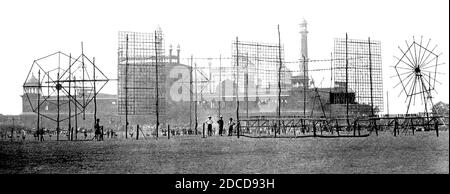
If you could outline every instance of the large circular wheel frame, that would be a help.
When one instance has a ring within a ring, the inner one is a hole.
[[[439,64],[438,57],[442,54],[435,54],[436,45],[431,50],[430,45],[431,39],[429,39],[425,45],[423,41],[423,37],[420,38],[420,42],[417,42],[414,37],[412,43],[405,41],[406,47],[398,47],[401,53],[401,57],[395,57],[398,61],[394,67],[398,78],[398,83],[393,87],[402,86],[400,94],[406,94],[407,109],[406,114],[408,114],[412,102],[414,106],[417,98],[420,100],[421,104],[425,106],[425,112],[428,112],[428,108],[433,107],[432,98],[432,92],[436,92],[435,87],[436,83],[441,84],[437,79],[437,74],[443,74],[438,71],[438,66],[444,63]],[[426,105],[432,105],[429,107]]]

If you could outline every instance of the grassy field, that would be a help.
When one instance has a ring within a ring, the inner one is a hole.
[[[207,138],[193,137],[176,137],[169,140],[165,138],[146,140],[140,140],[108,139],[102,142],[92,141],[54,141],[39,142],[32,140],[11,142],[4,140],[0,141],[0,173],[4,174],[11,173],[449,173],[449,132],[441,132],[438,138],[434,132],[419,132],[414,135],[394,137],[390,134],[373,135],[363,138],[310,138],[288,139],[262,139],[227,137],[211,137]]]

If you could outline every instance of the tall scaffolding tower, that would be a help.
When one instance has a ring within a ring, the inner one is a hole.
[[[341,88],[346,93],[344,94],[348,114],[364,114],[368,115],[383,111],[383,92],[382,71],[381,48],[381,42],[368,39],[366,40],[351,39],[345,38],[336,38],[334,41],[334,56],[333,65],[334,83],[336,88]]]
[[[128,127],[128,115],[148,115],[156,117],[156,123],[158,126],[160,118],[164,121],[165,115],[165,68],[164,41],[162,32],[159,28],[155,33],[133,32],[120,31],[118,44],[118,111],[119,115],[125,115],[126,119],[126,130]]]

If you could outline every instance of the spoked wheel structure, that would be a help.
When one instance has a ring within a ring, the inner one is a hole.
[[[72,135],[72,130],[71,120],[75,118],[75,130],[77,130],[77,121],[78,115],[82,115],[85,121],[86,112],[93,103],[94,105],[94,121],[96,117],[96,97],[109,80],[95,64],[95,58],[90,59],[84,53],[82,48],[82,54],[76,58],[71,55],[59,51],[41,58],[34,60],[23,85],[25,101],[28,101],[27,111],[33,112],[37,113],[37,121],[36,130],[41,129],[40,119],[45,118],[56,123],[57,140],[59,140],[60,129],[62,130],[60,123],[68,123],[67,131]],[[46,125],[47,128],[53,125]],[[71,141],[73,136],[70,136]]]
[[[413,38],[412,44],[405,40],[406,47],[398,47],[401,53],[401,57],[395,57],[398,61],[395,66],[396,75],[398,78],[398,83],[393,87],[401,86],[402,89],[399,95],[405,94],[406,96],[407,109],[406,114],[409,113],[411,105],[415,105],[417,99],[423,107],[428,121],[429,108],[433,107],[432,98],[432,92],[437,93],[435,89],[436,83],[443,84],[437,80],[437,74],[443,74],[438,71],[438,66],[439,66],[445,63],[439,63],[438,59],[441,54],[435,54],[435,52],[437,45],[431,48],[430,44],[431,40],[423,41],[423,37],[421,37],[419,43]],[[411,122],[412,127],[414,128],[413,122]]]

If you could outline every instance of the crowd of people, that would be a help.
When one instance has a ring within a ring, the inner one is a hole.
[[[68,129],[60,128],[60,130],[52,129],[43,127],[38,129],[31,129],[31,133],[36,141],[52,140],[52,136],[60,135],[60,137],[66,136],[68,140],[72,138],[70,132],[74,132],[75,136],[75,140],[103,140],[103,136],[102,134],[103,130],[103,126],[100,126],[98,118],[94,127],[94,131],[95,135],[92,139],[87,138],[92,131],[92,129],[87,129],[81,127],[76,129],[75,133],[73,128],[69,131]],[[23,130],[16,131],[16,135],[15,139],[20,139],[25,140],[27,135],[26,131],[22,129]],[[112,129],[107,129],[105,134],[109,138],[117,138],[117,133]],[[11,138],[10,134],[1,132],[1,138]],[[77,135],[80,133],[81,137]]]
[[[110,138],[118,138],[118,133],[111,128],[105,129],[104,130],[104,126],[100,125],[100,119],[96,119],[95,124],[93,129],[88,129],[80,127],[76,129],[71,128],[71,130],[62,128],[58,130],[46,128],[32,129],[31,133],[36,141],[52,140],[52,136],[56,136],[60,135],[60,138],[65,136],[69,140],[72,138],[75,140],[93,140],[102,141],[105,137]],[[202,124],[206,125],[205,126],[207,135],[212,136],[216,134],[220,136],[226,135],[231,136],[233,135],[234,129],[236,126],[236,122],[233,121],[233,118],[229,118],[228,122],[223,121],[223,116],[218,117],[217,121],[213,121],[212,117],[208,115],[208,119],[204,122],[199,125],[197,125],[197,129],[192,129],[188,126],[180,127],[174,126],[169,130],[160,128],[157,133],[163,133],[164,135],[168,135],[169,131],[172,136],[181,135],[193,135],[202,134]],[[26,136],[26,132],[22,129],[20,133],[16,131],[17,135],[16,139],[21,139],[25,140]],[[153,131],[150,134],[146,133],[145,134],[141,127],[141,131],[145,136],[156,135],[156,126],[150,127],[150,131]],[[134,127],[129,126],[128,134],[132,139],[135,134],[136,130],[131,129]],[[2,138],[10,138],[7,133],[1,133]],[[93,132],[93,136],[88,135]],[[72,135],[72,134],[77,137],[71,137]]]

